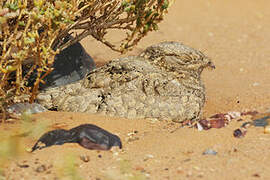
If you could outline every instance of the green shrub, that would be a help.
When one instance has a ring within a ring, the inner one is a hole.
[[[55,55],[68,46],[79,41],[87,36],[91,36],[104,44],[113,50],[123,53],[135,46],[149,31],[157,30],[159,22],[163,20],[163,16],[167,11],[170,1],[168,0],[66,0],[2,0],[0,3],[0,97],[0,107],[3,112],[5,106],[11,102],[23,100],[33,102],[38,92],[39,83],[45,83],[42,79],[52,71],[52,67]],[[118,43],[111,42],[106,35],[110,32],[115,30],[122,33],[123,37],[122,41]],[[34,85],[30,87],[27,83],[29,78],[34,72],[36,75]],[[30,70],[25,74],[22,67],[27,65]],[[64,38],[71,34],[73,38],[67,40]]]

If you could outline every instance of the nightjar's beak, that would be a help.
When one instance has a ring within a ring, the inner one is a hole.
[[[211,69],[215,69],[216,68],[214,64],[212,64],[214,63],[210,61],[209,66]]]
[[[208,60],[207,65],[206,63],[206,67],[212,70],[216,68],[214,64],[211,60]]]

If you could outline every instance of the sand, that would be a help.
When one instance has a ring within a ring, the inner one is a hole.
[[[91,151],[83,148],[76,144],[66,144],[62,146],[55,146],[31,153],[26,152],[25,148],[31,147],[39,137],[39,135],[23,137],[19,140],[23,146],[21,155],[6,164],[5,175],[11,179],[58,179],[72,178],[68,175],[80,176],[84,179],[116,179],[172,179],[270,179],[270,134],[264,134],[261,127],[251,127],[243,138],[233,138],[233,131],[241,126],[243,121],[233,121],[226,127],[219,129],[212,129],[205,131],[199,131],[194,128],[180,128],[178,124],[165,121],[160,122],[149,119],[136,119],[130,120],[121,118],[87,114],[59,112],[47,112],[33,116],[33,124],[43,123],[49,125],[48,130],[58,128],[71,128],[84,123],[93,123],[119,136],[123,143],[123,150],[114,149],[113,151]],[[205,118],[217,113],[232,111],[242,112],[252,110],[263,112],[270,111],[270,55],[269,51],[270,41],[270,2],[266,0],[256,1],[248,0],[228,1],[216,0],[177,0],[169,11],[157,32],[153,32],[143,39],[134,50],[124,55],[116,53],[91,38],[86,38],[82,42],[87,51],[100,66],[112,59],[124,56],[137,54],[150,45],[163,41],[178,41],[202,51],[212,59],[216,66],[215,71],[204,71],[203,78],[207,91],[207,100],[203,112]],[[1,124],[0,130],[5,134],[13,133],[17,131],[22,122],[17,120],[12,123]],[[215,151],[217,155],[202,155],[208,149]],[[81,160],[80,156],[90,157],[88,163]],[[71,169],[65,171],[65,166]],[[71,168],[74,161],[75,167]]]

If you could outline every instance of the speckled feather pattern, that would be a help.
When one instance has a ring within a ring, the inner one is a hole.
[[[152,118],[173,120],[177,122],[181,122],[185,120],[197,120],[200,116],[202,108],[205,102],[205,89],[200,77],[201,73],[205,67],[213,65],[209,58],[199,51],[195,50],[180,43],[174,42],[164,42],[149,47],[138,56],[132,56],[111,61],[107,64],[89,73],[84,79],[79,82],[60,87],[47,89],[38,96],[38,102],[48,108],[55,107],[59,110],[64,111],[98,113],[129,118]]]

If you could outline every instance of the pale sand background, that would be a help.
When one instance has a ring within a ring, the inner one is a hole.
[[[27,153],[16,162],[20,164],[28,164],[29,168],[19,168],[14,161],[8,171],[11,179],[53,179],[56,173],[57,161],[61,164],[67,154],[74,153],[78,170],[85,179],[103,179],[104,174],[112,174],[117,179],[128,179],[128,176],[118,176],[121,159],[128,160],[130,169],[129,173],[145,175],[152,179],[270,179],[270,134],[263,134],[263,128],[251,128],[243,139],[237,139],[232,136],[233,130],[239,127],[244,122],[233,122],[225,128],[199,132],[195,129],[185,128],[179,129],[171,133],[178,126],[169,122],[152,122],[148,120],[132,120],[74,113],[60,113],[51,112],[40,114],[35,116],[37,122],[43,121],[53,124],[57,123],[64,128],[70,128],[83,123],[93,123],[119,135],[123,141],[124,151],[114,156],[112,152],[99,152],[86,150],[76,145],[70,144],[48,148],[31,154]],[[203,72],[203,78],[207,91],[207,100],[204,110],[204,117],[220,112],[254,110],[264,112],[270,109],[270,55],[269,51],[270,43],[270,0],[255,1],[251,0],[181,0],[176,0],[165,19],[161,24],[158,32],[150,33],[148,37],[144,38],[134,50],[128,54],[137,54],[149,45],[163,41],[178,41],[200,50],[213,59],[217,70]],[[82,42],[88,52],[95,60],[99,66],[112,59],[121,56],[101,44],[90,38]],[[1,131],[8,132],[15,129],[19,122],[11,125],[1,125]],[[219,153],[214,156],[203,156],[202,152],[211,148]],[[34,170],[42,164],[48,167],[52,163],[53,167],[39,173]],[[22,140],[28,147],[32,146],[36,139],[32,138],[23,138]],[[128,132],[138,131],[134,141],[128,142]],[[91,158],[87,164],[77,157],[80,155],[87,155]],[[102,155],[101,159],[97,155]]]

